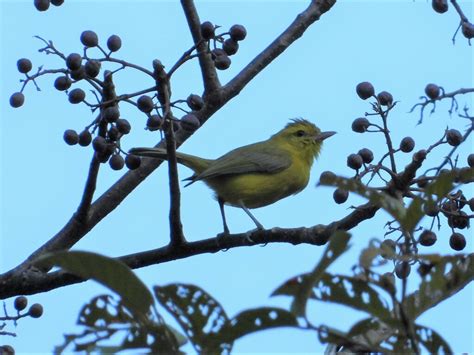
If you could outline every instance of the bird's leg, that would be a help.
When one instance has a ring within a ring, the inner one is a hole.
[[[218,197],[218,201],[222,218],[223,222],[224,232],[221,234],[225,235],[229,235],[230,233],[229,229],[227,225],[224,208],[224,201],[222,198]]]
[[[261,223],[253,216],[248,208],[244,205],[242,201],[239,201],[239,205],[246,213],[252,220],[256,225],[258,230],[263,230],[265,229]]]

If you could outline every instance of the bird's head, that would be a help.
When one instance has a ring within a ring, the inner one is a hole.
[[[323,141],[336,133],[332,131],[323,132],[316,126],[312,123],[304,119],[294,119],[289,123],[280,131],[271,137],[271,139],[283,140],[290,148],[312,160],[318,157]]]

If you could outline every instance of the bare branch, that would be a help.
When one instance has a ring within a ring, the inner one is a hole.
[[[372,218],[380,207],[367,203],[357,207],[345,217],[326,226],[318,225],[308,228],[300,228],[288,229],[274,228],[270,230],[257,230],[252,232],[226,236],[222,236],[186,243],[177,248],[171,245],[148,251],[123,256],[118,258],[130,267],[135,269],[207,253],[215,253],[219,251],[240,247],[247,247],[259,244],[279,243],[324,245],[332,234],[337,230],[350,230],[363,221]],[[75,283],[86,281],[73,275],[63,272],[54,272],[46,274],[33,269],[26,268],[18,272],[9,272],[0,276],[0,300],[20,294],[33,294],[47,291]]]
[[[193,0],[181,0],[181,4],[185,14],[193,39],[195,45],[197,49],[199,62],[202,74],[204,86],[204,98],[208,94],[216,91],[221,87],[216,70],[210,55],[207,53],[207,49],[205,41],[202,41],[200,30],[201,23]]]

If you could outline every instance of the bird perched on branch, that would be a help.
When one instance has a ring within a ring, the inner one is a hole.
[[[323,132],[311,122],[303,119],[295,119],[267,140],[237,148],[216,159],[207,159],[187,154],[176,152],[178,162],[193,170],[194,174],[185,180],[190,181],[186,186],[198,181],[203,181],[215,192],[220,208],[225,234],[229,234],[223,205],[228,205],[241,208],[246,212],[260,230],[264,228],[252,214],[249,209],[266,206],[290,195],[298,193],[307,186],[313,161],[318,157],[324,140],[336,133],[331,131]],[[132,148],[129,153],[136,155],[167,160],[166,150],[161,148]]]

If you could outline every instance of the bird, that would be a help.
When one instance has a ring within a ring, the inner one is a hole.
[[[272,204],[283,198],[299,193],[307,186],[313,161],[318,158],[324,140],[334,135],[334,131],[322,132],[316,125],[305,119],[299,118],[292,120],[282,129],[266,140],[236,148],[216,159],[207,159],[184,153],[176,152],[177,162],[191,169],[195,174],[183,180],[189,181],[185,186],[201,181],[207,184],[214,192],[219,205],[225,235],[230,234],[225,215],[224,205],[242,208],[260,230],[264,230],[263,226],[253,215],[250,210]],[[166,160],[167,156],[166,149],[137,147],[130,150],[129,154]]]

